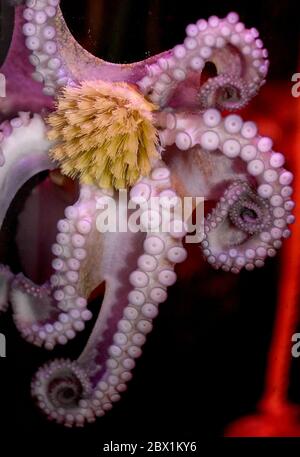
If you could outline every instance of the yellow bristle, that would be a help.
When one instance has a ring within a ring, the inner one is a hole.
[[[145,99],[139,92],[127,83],[111,83],[100,81],[82,82],[79,87],[65,87],[57,101],[57,109],[49,117],[48,121],[51,128],[49,132],[49,139],[57,141],[50,153],[51,157],[61,164],[62,172],[73,178],[78,177],[81,182],[91,183],[104,187],[124,188],[133,185],[142,176],[150,173],[152,161],[159,157],[157,146],[158,139],[157,132],[153,124],[153,117],[152,112],[157,108]]]

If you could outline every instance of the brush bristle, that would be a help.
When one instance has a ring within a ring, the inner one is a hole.
[[[48,121],[51,128],[48,134],[50,140],[57,140],[56,144],[50,151],[51,158],[60,164],[62,172],[72,178],[79,178],[80,182],[92,184],[107,188],[126,188],[132,186],[142,176],[146,176],[150,173],[152,161],[160,156],[157,149],[158,137],[157,132],[154,126],[152,112],[157,108],[127,83],[110,83],[101,81],[84,82],[78,87],[66,87],[58,99],[56,110],[49,116]]]

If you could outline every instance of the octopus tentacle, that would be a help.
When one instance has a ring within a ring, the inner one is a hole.
[[[208,22],[201,19],[195,24],[191,24],[186,28],[187,36],[183,44],[175,47],[167,58],[162,58],[156,63],[147,68],[148,75],[139,82],[140,89],[155,103],[159,103],[161,107],[172,104],[172,97],[180,87],[184,88],[185,81],[188,81],[189,98],[193,95],[195,103],[200,96],[200,108],[204,109],[214,105],[214,98],[218,97],[218,105],[223,108],[241,108],[255,95],[264,81],[268,68],[267,52],[263,47],[263,43],[258,37],[257,29],[246,29],[236,13],[230,13],[226,18],[220,19],[215,16],[210,17]],[[212,78],[199,89],[199,79],[195,76],[202,72],[206,62],[213,62],[217,68],[218,79]],[[234,102],[232,107],[232,98]]]
[[[2,225],[8,209],[18,190],[31,178],[40,172],[54,168],[54,163],[51,162],[48,156],[48,150],[51,143],[46,138],[46,127],[44,122],[39,114],[33,114],[25,112],[21,112],[15,117],[9,121],[7,120],[1,123],[0,128],[0,193],[6,197],[0,200],[0,229]],[[14,276],[7,266],[0,265],[0,311],[7,311],[9,300],[9,293]]]
[[[75,204],[65,209],[65,219],[60,220],[57,225],[58,231],[56,242],[52,247],[52,251],[55,257],[52,263],[54,273],[51,277],[50,282],[38,287],[21,274],[17,276],[12,285],[10,296],[14,312],[14,318],[18,328],[26,340],[38,346],[44,345],[46,349],[51,350],[57,344],[65,344],[76,336],[76,332],[82,331],[85,327],[85,321],[91,320],[92,314],[87,308],[87,301],[91,279],[87,280],[86,273],[89,269],[89,263],[95,258],[91,251],[99,236],[96,226],[96,222],[99,211],[97,207],[97,200],[105,194],[99,189],[88,186],[82,186],[79,199]],[[97,278],[97,284],[101,282],[101,274]]]
[[[15,11],[13,36],[7,56],[1,68],[1,73],[6,77],[6,96],[0,98],[0,115],[1,121],[4,117],[10,118],[16,115],[16,113],[24,111],[29,111],[40,114],[43,110],[52,108],[52,99],[42,93],[41,86],[38,82],[33,80],[31,76],[34,70],[27,57],[29,52],[25,45],[22,29],[24,22],[22,14],[24,6],[16,6]],[[7,120],[5,126],[10,122]]]
[[[57,360],[40,369],[32,385],[32,392],[42,410],[52,419],[67,426],[82,426],[86,421],[91,422],[112,408],[112,404],[120,399],[120,395],[126,388],[126,384],[132,377],[131,371],[135,365],[135,361],[142,353],[141,346],[146,342],[146,335],[151,331],[153,319],[157,316],[159,304],[165,301],[167,297],[166,289],[176,281],[175,264],[186,260],[186,251],[182,246],[181,239],[185,233],[183,222],[178,219],[171,221],[171,226],[176,225],[177,229],[170,233],[162,231],[162,223],[164,207],[160,206],[158,211],[146,207],[140,216],[147,234],[143,244],[143,251],[137,262],[137,269],[130,274],[128,298],[114,326],[114,333],[108,332],[109,341],[105,341],[110,310],[117,314],[113,306],[119,306],[115,302],[119,300],[116,288],[116,280],[112,281],[108,278],[107,290],[98,320],[85,350],[76,362]],[[150,179],[144,178],[132,189],[131,196],[134,200],[144,199],[148,200],[152,196],[172,197],[173,203],[176,196],[176,192],[170,190],[170,171],[160,163],[153,171]]]
[[[72,78],[67,67],[58,56],[59,37],[56,23],[59,19],[63,21],[59,7],[59,0],[54,0],[46,1],[40,0],[37,2],[31,0],[27,0],[23,15],[25,22],[22,29],[25,37],[25,44],[27,48],[31,53],[29,58],[30,63],[36,68],[32,75],[33,79],[43,84],[43,92],[45,95],[54,96],[58,88],[72,83]]]
[[[286,227],[294,222],[294,217],[291,213],[295,203],[290,198],[293,191],[291,185],[293,178],[292,173],[284,169],[284,156],[272,149],[273,144],[271,138],[259,136],[255,123],[248,121],[244,122],[240,116],[231,114],[222,119],[220,112],[215,109],[209,109],[202,115],[186,115],[171,113],[167,114],[167,127],[161,134],[163,145],[169,145],[175,143],[180,150],[186,151],[198,144],[208,153],[213,153],[217,151],[233,161],[238,161],[240,167],[246,169],[249,182],[234,182],[224,193],[212,214],[207,217],[205,225],[205,238],[202,242],[203,252],[208,261],[212,266],[237,273],[244,267],[250,270],[257,266],[263,266],[265,258],[276,254],[276,250],[281,247],[281,239],[289,237],[291,231]]]
[[[54,163],[51,162],[48,156],[48,150],[51,143],[46,138],[46,127],[44,122],[40,115],[26,112],[20,112],[16,118],[2,122],[0,126],[0,193],[3,197],[0,202],[0,228],[2,226],[6,213],[16,194],[23,185],[33,176],[41,172],[54,168]],[[7,267],[0,265],[0,311],[6,311],[8,307],[10,287],[14,276]]]
[[[225,108],[229,111],[239,110],[245,106],[250,99],[247,85],[243,79],[238,77],[226,74],[222,74],[213,78],[209,78],[207,82],[202,86],[199,95],[199,103],[202,110],[208,109],[210,107],[215,107],[221,110]]]
[[[46,170],[53,169],[55,165],[48,156],[48,152],[51,142],[47,140],[46,133],[46,126],[41,116],[37,114],[24,113],[20,112],[18,116],[10,121],[6,121],[0,125],[0,193],[2,197],[0,203],[0,228],[2,224],[7,211],[18,190],[32,177],[36,174]]]
[[[144,61],[131,64],[115,64],[107,62],[92,55],[78,44],[70,32],[66,24],[59,6],[60,0],[26,0],[26,8],[23,8],[22,13],[25,22],[22,29],[25,37],[25,44],[30,53],[29,59],[35,70],[32,75],[35,80],[43,84],[43,93],[53,97],[61,87],[85,80],[94,80],[125,81],[134,83],[144,77],[146,73]],[[158,59],[159,55],[146,60],[149,65]]]
[[[255,95],[264,81],[268,68],[267,52],[258,36],[257,29],[246,29],[239,19],[236,13],[231,13],[222,20],[213,15],[208,21],[202,20],[187,27],[187,37],[183,45],[176,46],[173,50],[151,58],[145,61],[127,65],[112,64],[92,56],[78,44],[69,31],[59,7],[59,0],[40,0],[36,2],[27,0],[26,7],[22,12],[25,22],[22,29],[25,36],[25,45],[30,53],[29,59],[35,70],[32,74],[33,79],[43,84],[44,95],[54,96],[61,86],[73,84],[83,80],[96,80],[125,81],[138,84],[139,88],[154,102],[164,106],[168,103],[177,87],[183,85],[186,79],[189,87],[188,94],[192,99],[189,103],[196,103],[203,109],[214,105],[213,99],[218,98],[218,106],[231,109],[242,107]],[[203,70],[206,61],[215,64],[219,78],[215,82],[213,77],[199,89],[199,81],[197,77]]]

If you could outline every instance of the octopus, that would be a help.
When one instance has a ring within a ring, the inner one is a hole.
[[[234,11],[221,19],[214,16],[187,26],[184,42],[161,54],[133,64],[112,64],[90,54],[78,44],[69,31],[59,6],[59,0],[28,0],[15,3],[14,30],[9,51],[1,70],[7,81],[6,97],[0,99],[1,116],[0,133],[0,221],[1,225],[18,190],[36,174],[59,167],[48,154],[54,143],[48,136],[48,115],[56,110],[55,101],[63,89],[97,81],[129,84],[137,93],[156,106],[152,119],[158,132],[158,158],[152,160],[150,174],[139,178],[130,188],[130,199],[136,203],[158,197],[161,205],[154,209],[145,206],[141,214],[142,230],[138,232],[118,230],[114,233],[99,231],[99,220],[111,198],[119,211],[123,210],[118,190],[87,183],[79,183],[79,200],[64,209],[64,218],[58,221],[56,241],[53,245],[52,276],[40,286],[19,272],[15,275],[7,265],[2,265],[0,271],[0,310],[5,311],[11,305],[15,323],[23,338],[31,344],[51,350],[57,345],[67,345],[93,316],[88,306],[91,294],[100,284],[105,284],[105,294],[98,317],[83,351],[77,360],[54,360],[40,368],[32,382],[32,394],[39,407],[49,419],[68,427],[83,425],[94,421],[113,408],[126,388],[161,305],[167,298],[167,289],[176,282],[176,264],[185,261],[187,254],[184,244],[188,230],[187,219],[174,210],[168,231],[163,229],[162,222],[165,211],[178,206],[184,198],[202,196],[214,208],[196,228],[201,234],[199,245],[207,262],[214,268],[237,274],[244,268],[250,271],[262,267],[268,257],[273,257],[291,232],[287,225],[294,223],[292,193],[293,174],[284,168],[285,156],[274,150],[271,138],[260,135],[255,122],[244,120],[236,112],[247,104],[265,82],[269,64],[268,53],[255,28],[247,29]],[[217,74],[204,80],[203,75],[208,63],[214,65]]]

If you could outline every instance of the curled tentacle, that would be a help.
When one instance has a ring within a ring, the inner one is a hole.
[[[28,0],[22,12],[25,22],[23,26],[26,47],[30,53],[29,59],[35,69],[32,73],[33,79],[43,84],[43,94],[54,96],[61,86],[76,84],[83,80],[98,80],[125,81],[138,84],[142,92],[154,102],[164,106],[169,103],[175,91],[186,82],[190,99],[203,109],[210,106],[214,106],[213,101],[217,97],[219,107],[232,109],[244,106],[257,92],[264,81],[268,68],[267,52],[258,36],[258,32],[254,28],[247,30],[239,20],[237,14],[231,12],[224,20],[213,16],[207,21],[201,20],[187,27],[187,37],[182,45],[178,45],[171,51],[138,63],[127,65],[111,64],[93,56],[83,49],[75,40],[68,29],[59,6],[59,0],[40,0],[36,2]],[[219,78],[214,82],[212,78],[199,90],[199,77],[207,61],[215,64]]]
[[[114,273],[110,270],[104,275],[106,280],[106,293],[96,325],[84,351],[75,364],[69,361],[59,361],[53,362],[40,370],[32,384],[32,392],[42,410],[52,419],[67,426],[82,426],[84,422],[91,422],[112,408],[113,403],[120,399],[120,395],[126,388],[126,384],[132,377],[131,371],[135,365],[135,361],[142,353],[142,347],[146,340],[146,335],[151,331],[153,319],[157,316],[159,304],[167,299],[167,288],[176,282],[175,264],[186,260],[186,251],[182,246],[181,239],[186,234],[183,221],[177,218],[170,220],[171,228],[170,233],[163,230],[164,210],[170,205],[176,205],[179,200],[171,189],[170,172],[163,164],[157,164],[152,173],[151,177],[142,179],[131,191],[131,198],[134,203],[143,200],[146,206],[141,206],[141,221],[146,233],[137,265],[128,278],[124,279],[124,284],[120,283],[122,271],[127,262],[125,257],[124,262],[113,263]],[[118,234],[120,246],[115,242],[115,248],[128,252],[137,249],[136,239],[131,233]],[[163,197],[159,206],[151,209],[148,205],[151,196]],[[112,262],[116,253],[110,252],[112,260],[107,259],[108,263]]]
[[[215,107],[221,109],[221,110],[225,108],[229,111],[238,110],[245,106],[250,99],[249,93],[247,85],[243,79],[238,77],[226,74],[223,74],[209,79],[201,88],[199,95],[199,101],[201,109],[207,109],[210,107]]]
[[[85,405],[85,399],[91,395],[91,385],[89,379],[77,363],[67,360],[57,360],[42,368],[38,372],[35,379],[32,384],[32,389],[33,393],[37,399],[39,406],[46,411],[50,418],[62,423],[64,416],[66,421],[66,425],[73,423],[73,416],[74,410],[78,409],[78,404]],[[85,416],[78,413],[76,418],[78,425],[83,425]],[[47,402],[45,402],[45,390],[47,393]]]
[[[237,169],[244,170],[245,182],[233,182],[228,175],[229,187],[224,193],[212,214],[207,217],[205,224],[205,238],[202,242],[203,252],[208,261],[212,266],[236,273],[243,267],[250,270],[257,266],[263,266],[265,258],[269,256],[274,256],[282,244],[281,239],[286,238],[291,234],[287,226],[294,222],[294,217],[291,213],[295,203],[290,199],[293,191],[291,184],[294,175],[284,169],[284,156],[272,149],[272,139],[258,135],[255,123],[248,121],[244,122],[240,116],[231,114],[222,119],[220,112],[214,109],[209,109],[202,115],[186,115],[171,113],[167,113],[165,120],[166,128],[160,135],[164,147],[175,143],[179,150],[189,152],[196,144],[209,154],[221,154],[236,164]]]
[[[187,27],[187,36],[183,44],[175,47],[168,57],[161,58],[154,64],[148,67],[148,75],[139,82],[140,89],[155,103],[159,103],[161,107],[174,104],[183,103],[175,99],[182,97],[179,88],[189,87],[188,91],[189,103],[193,103],[202,109],[214,106],[216,98],[219,107],[232,109],[242,107],[255,95],[264,81],[268,68],[267,52],[263,47],[263,43],[258,37],[257,29],[245,29],[244,24],[240,22],[237,13],[230,13],[226,18],[220,19],[215,16],[210,17],[208,21],[202,20]],[[201,74],[206,62],[212,62],[216,67],[218,78],[212,78],[199,89],[199,73]]]

